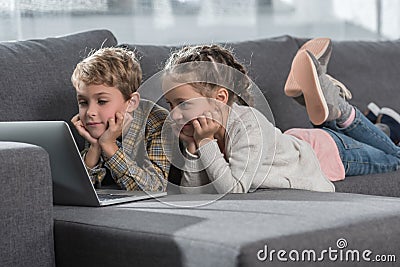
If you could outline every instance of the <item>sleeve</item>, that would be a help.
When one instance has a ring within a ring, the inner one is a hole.
[[[203,167],[202,163],[200,161],[198,156],[192,154],[185,149],[185,163],[181,181],[181,187],[180,189],[182,193],[189,194],[214,193],[216,192],[209,179],[206,172]]]
[[[167,156],[169,152],[165,145],[163,147],[163,140],[161,134],[161,130],[165,116],[158,115],[149,118],[145,136],[145,146],[147,153],[144,157],[144,161],[143,166],[139,166],[136,160],[127,156],[121,147],[111,158],[109,158],[105,163],[110,170],[114,179],[119,186],[124,189],[129,190],[158,191],[166,191],[167,181],[170,165],[169,161]]]
[[[208,176],[216,190],[219,194],[228,193],[247,193],[250,189],[254,180],[260,171],[260,166],[263,165],[261,161],[263,157],[263,150],[266,149],[273,151],[273,147],[269,147],[263,139],[263,130],[259,120],[254,116],[241,120],[235,121],[235,130],[230,132],[230,149],[229,153],[226,157],[221,152],[216,142],[210,142],[199,148],[198,152],[200,160],[206,171]],[[273,141],[269,142],[274,145]],[[272,140],[275,135],[272,135]]]
[[[91,180],[92,184],[101,184],[101,183],[104,178],[106,174],[106,170],[104,166],[104,162],[102,158],[100,158],[99,163],[95,166],[93,168],[89,168],[85,163],[85,166],[88,172],[90,180]],[[86,147],[81,153],[82,158],[84,163],[86,162],[84,160],[89,147]]]

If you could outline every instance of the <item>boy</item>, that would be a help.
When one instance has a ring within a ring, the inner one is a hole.
[[[116,184],[121,188],[126,190],[165,191],[170,164],[168,160],[169,149],[161,137],[161,131],[165,120],[168,115],[168,111],[149,101],[141,100],[137,90],[141,82],[142,76],[141,68],[133,52],[122,48],[103,48],[91,54],[77,65],[72,75],[71,80],[76,90],[79,112],[71,120],[78,132],[86,141],[85,149],[81,153],[93,184],[98,186]],[[144,162],[141,167],[137,162],[141,160]],[[111,175],[106,175],[108,171]]]

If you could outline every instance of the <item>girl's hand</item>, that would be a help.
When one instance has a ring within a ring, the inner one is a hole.
[[[220,120],[221,122],[221,116],[219,112],[215,111],[211,112],[206,112],[201,116],[192,122],[194,129],[194,133],[193,137],[198,148],[205,144],[213,140],[214,140],[215,135],[222,126]]]
[[[196,154],[197,147],[193,137],[185,135],[181,130],[182,129],[178,129],[176,124],[173,124],[172,127],[173,133],[183,142],[186,147],[187,150],[192,154]]]
[[[192,154],[196,155],[197,153],[197,147],[193,137],[188,136],[182,133],[182,132],[179,134],[179,138],[186,144],[186,149]]]
[[[90,135],[90,134],[84,126],[82,121],[80,120],[79,115],[80,114],[76,114],[71,120],[71,121],[77,130],[80,135],[90,143],[90,144],[95,146],[98,145],[98,139],[95,138]]]

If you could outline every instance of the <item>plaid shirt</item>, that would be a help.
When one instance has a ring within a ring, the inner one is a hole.
[[[139,106],[132,114],[132,120],[129,125],[124,125],[124,129],[122,135],[122,143],[117,140],[118,150],[112,157],[106,160],[103,154],[100,158],[98,165],[93,168],[87,167],[92,183],[101,183],[107,173],[105,167],[109,169],[114,180],[120,187],[126,190],[161,191],[166,191],[167,180],[170,167],[170,163],[168,159],[171,154],[170,145],[167,139],[162,139],[162,129],[164,122],[168,115],[168,111],[161,107],[147,100],[141,100]],[[83,158],[89,147],[88,142],[85,149],[82,153]],[[140,160],[144,164],[137,164]]]

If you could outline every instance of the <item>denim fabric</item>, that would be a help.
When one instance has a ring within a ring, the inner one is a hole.
[[[356,114],[355,118],[351,125],[345,128],[341,128],[337,126],[335,121],[328,122],[323,125],[322,129],[329,133],[336,143],[345,169],[346,176],[364,175],[368,174],[388,172],[400,169],[400,147],[396,146],[386,134],[372,123],[355,107]]]

